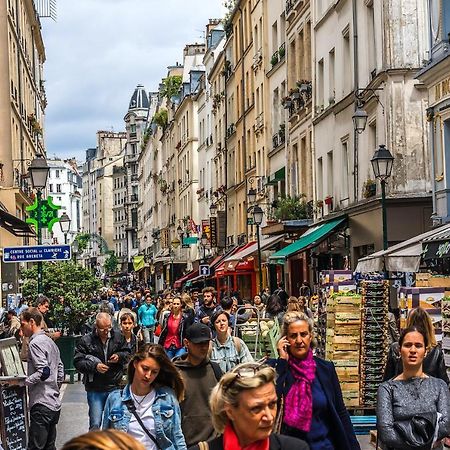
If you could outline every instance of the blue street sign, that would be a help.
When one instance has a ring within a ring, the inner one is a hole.
[[[3,250],[3,262],[8,263],[24,262],[43,261],[54,261],[69,260],[71,257],[71,249],[70,245],[53,245],[49,246],[32,246],[10,247],[5,247]]]
[[[210,266],[207,264],[203,265],[200,265],[199,268],[199,272],[200,276],[204,276],[206,277],[210,276]]]

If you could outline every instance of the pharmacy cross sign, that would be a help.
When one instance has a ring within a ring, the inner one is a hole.
[[[54,204],[51,195],[45,199],[40,199],[40,224],[38,222],[38,218],[39,202],[38,197],[36,197],[34,203],[26,208],[26,210],[29,214],[29,216],[26,220],[26,222],[32,224],[37,230],[40,225],[43,228],[47,227],[48,231],[51,232],[52,228],[55,223],[59,221],[58,214],[58,210],[62,207]]]

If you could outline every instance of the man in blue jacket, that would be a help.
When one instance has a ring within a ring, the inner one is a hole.
[[[157,308],[153,305],[151,296],[149,295],[145,298],[145,303],[140,306],[138,310],[138,323],[141,328],[144,341],[145,344],[149,343],[153,343],[153,336],[155,328],[157,322],[156,318],[157,314]]]

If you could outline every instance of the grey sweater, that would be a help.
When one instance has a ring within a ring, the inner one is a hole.
[[[59,387],[64,379],[64,368],[60,358],[60,353],[58,348],[52,339],[50,339],[43,330],[32,335],[29,341],[28,358],[28,375],[25,382],[29,389],[29,408],[31,409],[34,404],[40,404],[54,411],[60,410],[61,406],[61,402],[59,396],[60,391]]]
[[[378,391],[377,414],[377,426],[379,438],[387,447],[395,449],[400,449],[404,448],[404,442],[394,428],[394,421],[406,420],[417,414],[429,412],[437,412],[441,414],[439,421],[438,439],[442,439],[450,434],[450,396],[448,388],[446,384],[443,380],[432,377],[422,378],[416,378],[405,380],[390,380],[385,382],[380,385]]]

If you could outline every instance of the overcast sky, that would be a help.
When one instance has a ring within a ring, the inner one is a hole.
[[[86,148],[96,146],[96,130],[122,131],[124,127],[123,118],[127,111],[130,98],[137,84],[142,83],[147,91],[156,90],[160,81],[166,74],[168,66],[181,61],[184,44],[202,41],[204,28],[210,18],[222,18],[224,9],[220,0],[57,0],[57,21],[42,18],[42,26],[46,51],[46,62],[44,67],[48,104],[46,111],[45,136],[48,157],[75,157],[84,161]]]

